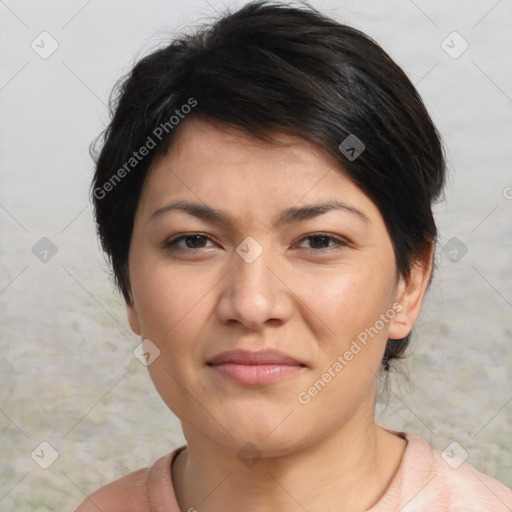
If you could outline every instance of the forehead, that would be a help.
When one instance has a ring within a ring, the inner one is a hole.
[[[221,124],[214,124],[190,117],[181,124],[167,153],[156,158],[149,172],[139,204],[148,216],[151,210],[161,207],[167,202],[174,199],[183,199],[229,207],[242,216],[247,209],[247,216],[264,215],[268,209],[283,209],[297,203],[307,203],[321,199],[340,200],[366,208],[369,215],[375,214],[376,208],[372,201],[353,183],[339,161],[309,141],[280,132],[270,133],[278,140],[273,144],[259,140],[234,127]]]
[[[168,153],[175,162],[185,159],[190,162],[200,162],[202,167],[210,162],[212,164],[241,164],[254,163],[261,160],[274,161],[277,166],[280,161],[289,164],[321,163],[322,167],[340,167],[339,163],[321,147],[310,142],[305,139],[277,130],[268,131],[267,134],[274,139],[273,142],[263,141],[234,126],[218,122],[191,117],[182,123],[173,140]],[[165,155],[158,160],[165,159]]]

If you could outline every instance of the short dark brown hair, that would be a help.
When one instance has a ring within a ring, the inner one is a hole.
[[[445,179],[445,158],[441,139],[416,89],[402,70],[375,41],[360,31],[325,16],[305,2],[295,6],[284,2],[262,0],[250,2],[235,12],[228,11],[213,22],[173,38],[168,45],[144,57],[116,85],[110,99],[111,122],[90,147],[96,166],[91,191],[99,239],[112,267],[116,285],[129,303],[128,257],[134,218],[142,188],[150,167],[157,155],[166,153],[177,130],[190,117],[232,125],[263,141],[274,142],[270,134],[276,130],[300,137],[322,148],[338,160],[348,175],[377,205],[386,224],[393,245],[398,275],[408,277],[412,266],[436,240],[437,232],[431,206],[441,193]],[[409,336],[399,340],[388,340],[382,363],[383,370],[388,370],[390,361],[404,356],[409,340]],[[342,146],[349,136],[363,145],[364,150],[354,159],[354,149]]]

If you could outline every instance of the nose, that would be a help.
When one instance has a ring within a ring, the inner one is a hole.
[[[266,326],[273,324],[278,325],[286,322],[292,316],[293,308],[292,293],[279,273],[279,265],[272,256],[272,250],[261,247],[260,253],[255,259],[245,256],[242,243],[237,253],[233,254],[231,270],[222,281],[224,287],[218,305],[218,313],[220,318],[224,323],[239,322],[252,331],[260,331]]]

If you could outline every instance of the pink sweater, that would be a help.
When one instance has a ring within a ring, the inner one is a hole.
[[[410,434],[394,432],[408,441],[400,466],[384,495],[380,499],[368,512],[512,512],[512,491],[496,480],[478,471],[470,464],[454,457],[445,461],[440,450],[433,450],[429,444],[421,438]],[[96,512],[100,509],[104,512],[180,512],[174,492],[171,476],[171,466],[175,458],[187,446],[182,446],[156,461],[152,467],[143,469],[121,478],[98,490],[82,503],[76,512]]]

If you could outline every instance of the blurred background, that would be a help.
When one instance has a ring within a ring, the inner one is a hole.
[[[97,242],[88,192],[93,169],[87,146],[108,122],[107,100],[114,83],[133,66],[134,62],[180,30],[214,18],[227,7],[234,10],[246,1],[182,0],[70,0],[66,1],[0,0],[0,354],[0,510],[49,511],[74,509],[90,492],[122,475],[148,465],[184,442],[179,421],[165,406],[133,351],[141,340],[129,329],[122,299],[114,289],[107,265]],[[444,198],[435,206],[440,235],[437,253],[437,272],[416,327],[407,374],[391,375],[387,403],[378,403],[377,418],[381,425],[419,435],[440,451],[456,441],[455,452],[481,471],[512,487],[512,172],[512,69],[508,55],[512,46],[512,4],[509,0],[453,1],[400,0],[376,1],[310,0],[312,5],[326,14],[366,32],[390,54],[417,87],[446,144],[449,176]]]

